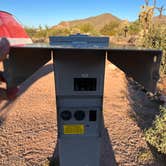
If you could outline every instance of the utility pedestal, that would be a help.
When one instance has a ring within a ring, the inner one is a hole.
[[[108,47],[109,43],[109,39],[105,37],[92,37],[85,35],[72,35],[67,37],[50,37],[50,45],[37,45],[13,46],[10,50],[10,55],[4,62],[4,76],[6,76],[7,86],[9,88],[18,86],[45,64],[53,57],[53,62],[55,77],[56,100],[57,106],[58,136],[58,146],[60,162],[60,166],[103,166],[100,164],[101,150],[101,134],[104,128],[103,111],[103,96],[105,67],[105,59],[106,59],[118,67],[128,75],[143,86],[148,91],[155,92],[157,82],[159,78],[159,71],[162,53],[162,50],[128,48],[124,47],[120,48],[114,48]]]
[[[54,64],[56,95],[57,110],[58,124],[58,146],[60,162],[60,166],[100,166],[100,153],[101,135],[104,126],[102,109],[103,105],[104,73],[105,75],[105,51],[101,50],[92,50],[82,49],[81,51],[82,46],[87,48],[89,46],[88,41],[91,40],[90,47],[99,47],[108,46],[108,38],[99,38],[86,36],[76,35],[77,36],[63,37],[51,37],[51,43],[57,44],[61,45],[61,43],[65,45],[65,41],[68,40],[68,44],[66,41],[66,47],[70,45],[70,48],[74,42],[74,47],[79,47],[81,50],[67,49],[61,50],[54,52],[55,57],[54,60]],[[105,42],[103,45],[103,39]],[[85,43],[82,45],[83,41]]]

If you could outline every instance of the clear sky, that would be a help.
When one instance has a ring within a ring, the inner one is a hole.
[[[138,16],[138,14],[140,10],[140,6],[144,4],[144,0],[0,0],[0,10],[6,11],[11,13],[24,25],[33,26],[37,27],[39,25],[46,25],[51,26],[56,24],[62,21],[74,20],[77,19],[85,18],[91,16],[95,16],[104,13],[111,13],[116,16],[122,19],[127,19],[130,21],[136,20]],[[166,0],[157,0],[157,6],[165,5],[166,8]],[[163,13],[166,14],[166,11]]]

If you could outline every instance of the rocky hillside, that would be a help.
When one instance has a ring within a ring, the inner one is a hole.
[[[104,25],[111,23],[109,22],[113,22],[115,21],[120,22],[122,23],[127,21],[128,22],[127,20],[123,20],[109,13],[105,13],[97,16],[90,17],[83,19],[76,20],[70,21],[63,21],[59,23],[59,24],[52,27],[53,29],[60,28],[69,28],[74,27],[78,25],[84,24],[88,24],[87,23],[92,25],[97,30],[99,30],[104,27]],[[166,17],[164,14],[163,16],[159,17],[161,16],[155,16],[153,19],[154,22],[157,23],[161,23],[166,24]]]
[[[115,16],[111,14],[107,13],[106,13],[104,14],[103,14],[96,16],[83,19],[70,21],[64,21],[60,23],[57,25],[53,26],[53,28],[61,28],[66,27],[70,28],[68,27],[72,27],[82,24],[88,24],[86,23],[90,24],[95,27],[96,30],[101,30],[99,29],[103,28],[104,25],[114,21],[121,22],[122,20]]]

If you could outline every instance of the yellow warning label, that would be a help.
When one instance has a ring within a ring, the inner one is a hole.
[[[85,132],[85,130],[84,125],[63,125],[64,134],[84,134]]]

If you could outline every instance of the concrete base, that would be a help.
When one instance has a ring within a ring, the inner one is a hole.
[[[87,137],[85,138],[71,138],[59,139],[58,145],[59,145],[58,149],[59,149],[60,162],[60,166],[100,166],[100,152],[101,138],[97,137]]]

